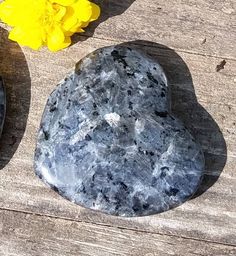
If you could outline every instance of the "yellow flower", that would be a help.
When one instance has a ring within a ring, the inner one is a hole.
[[[57,51],[71,45],[71,36],[75,33],[84,32],[83,28],[87,26],[92,21],[97,20],[100,14],[100,9],[96,4],[92,3],[88,0],[6,0],[0,4],[0,19],[4,22],[13,27],[9,35],[10,39],[17,42],[22,45],[30,47],[35,50],[45,45],[52,51]]]

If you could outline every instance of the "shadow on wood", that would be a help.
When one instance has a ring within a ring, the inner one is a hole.
[[[174,115],[180,119],[202,147],[204,152],[206,163],[206,171],[201,184],[198,190],[193,197],[194,198],[200,195],[210,188],[218,179],[225,165],[227,158],[227,147],[223,136],[217,124],[211,116],[198,102],[196,97],[191,74],[184,60],[173,50],[163,45],[147,41],[138,40],[120,44],[124,46],[131,46],[146,53],[151,56],[159,62],[163,68],[167,76],[171,95],[172,105],[171,110]]]
[[[115,16],[120,15],[126,11],[133,3],[136,0],[127,0],[123,1],[111,0],[95,0],[93,2],[100,6],[101,10],[101,15],[97,21],[91,23],[86,29],[86,36],[83,36],[83,34],[74,34],[72,38],[72,44],[74,44],[80,41],[85,41],[89,37],[93,36],[94,32],[96,28],[99,24],[104,22],[108,19]]]
[[[8,39],[8,32],[2,28],[0,28],[0,74],[4,80],[6,91],[7,104],[7,108],[5,122],[2,135],[0,142],[0,169],[4,168],[4,167],[11,159],[17,149],[20,142],[24,134],[28,117],[29,109],[30,105],[31,91],[31,81],[27,63],[24,55],[20,47],[17,43],[13,42]]]

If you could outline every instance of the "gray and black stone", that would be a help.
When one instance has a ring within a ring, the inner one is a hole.
[[[0,75],[0,136],[1,136],[3,128],[5,118],[6,108],[6,97],[5,90],[2,77]]]
[[[181,204],[193,195],[200,183],[204,167],[204,156],[199,146],[180,121],[170,114],[170,102],[169,98],[167,80],[163,71],[159,64],[136,50],[118,46],[114,46],[100,49],[90,54],[77,64],[74,72],[61,82],[49,98],[42,118],[35,156],[35,166],[36,174],[62,196],[82,206],[114,215],[125,216],[142,216],[162,212]]]

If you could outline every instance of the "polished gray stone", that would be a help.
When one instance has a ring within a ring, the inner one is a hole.
[[[62,196],[82,206],[114,215],[127,216],[142,216],[162,212],[179,205],[191,197],[198,187],[202,177],[204,166],[204,156],[199,146],[180,121],[170,114],[170,104],[167,81],[161,66],[150,58],[135,50],[128,48],[117,46],[99,49],[86,57],[76,65],[75,71],[59,84],[49,98],[42,118],[35,155],[35,166],[36,174]]]
[[[6,108],[6,97],[5,90],[2,78],[0,75],[0,137],[3,129],[3,127],[5,118]]]

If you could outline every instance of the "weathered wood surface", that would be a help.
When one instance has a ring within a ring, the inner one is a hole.
[[[114,40],[130,40],[139,39],[153,41],[161,43],[182,51],[186,51],[190,52],[233,59],[235,60],[236,56],[235,48],[236,36],[235,32],[236,26],[236,2],[233,0],[200,0],[196,1],[192,0],[178,0],[174,1],[158,0],[151,1],[147,0],[128,0],[124,1],[108,0],[96,0],[96,2],[102,5],[104,13],[103,18],[104,22],[99,24],[95,31],[94,36],[105,39]],[[89,35],[93,34],[95,24],[90,30],[86,32]]]
[[[109,7],[103,18],[104,22],[97,26],[93,37],[87,37],[93,33],[92,27],[85,34],[74,39],[80,41],[64,51],[53,54],[44,49],[38,53],[27,49],[22,49],[16,44],[8,40],[6,31],[0,29],[0,69],[7,85],[8,99],[8,113],[0,150],[0,227],[0,254],[7,255],[40,255],[55,255],[50,247],[60,255],[90,255],[195,255],[235,255],[236,237],[236,74],[236,18],[235,1],[202,1],[149,1],[145,0],[127,1],[104,1],[103,5]],[[75,205],[63,199],[37,179],[33,171],[33,154],[37,131],[44,106],[48,96],[55,86],[73,67],[76,62],[88,53],[100,47],[129,41],[135,47],[141,48],[160,61],[167,73],[172,90],[173,112],[182,119],[203,147],[206,158],[206,176],[197,197],[173,210],[157,215],[139,218],[118,218],[91,211]],[[226,58],[225,68],[216,73],[216,66]],[[39,237],[42,237],[39,244],[35,243]],[[13,233],[14,226],[19,227]],[[28,250],[25,244],[30,245]],[[63,228],[67,233],[62,233]]]
[[[76,222],[69,220],[64,220],[42,216],[9,211],[0,210],[0,220],[2,224],[0,227],[3,237],[1,237],[0,250],[0,255],[23,256],[30,256],[34,255],[47,256],[69,256],[73,255],[88,256],[106,256],[129,255],[133,256],[142,255],[149,256],[164,255],[205,255],[210,256],[221,255],[234,256],[236,253],[236,248],[232,246],[175,237],[117,228],[91,224],[90,223]]]

